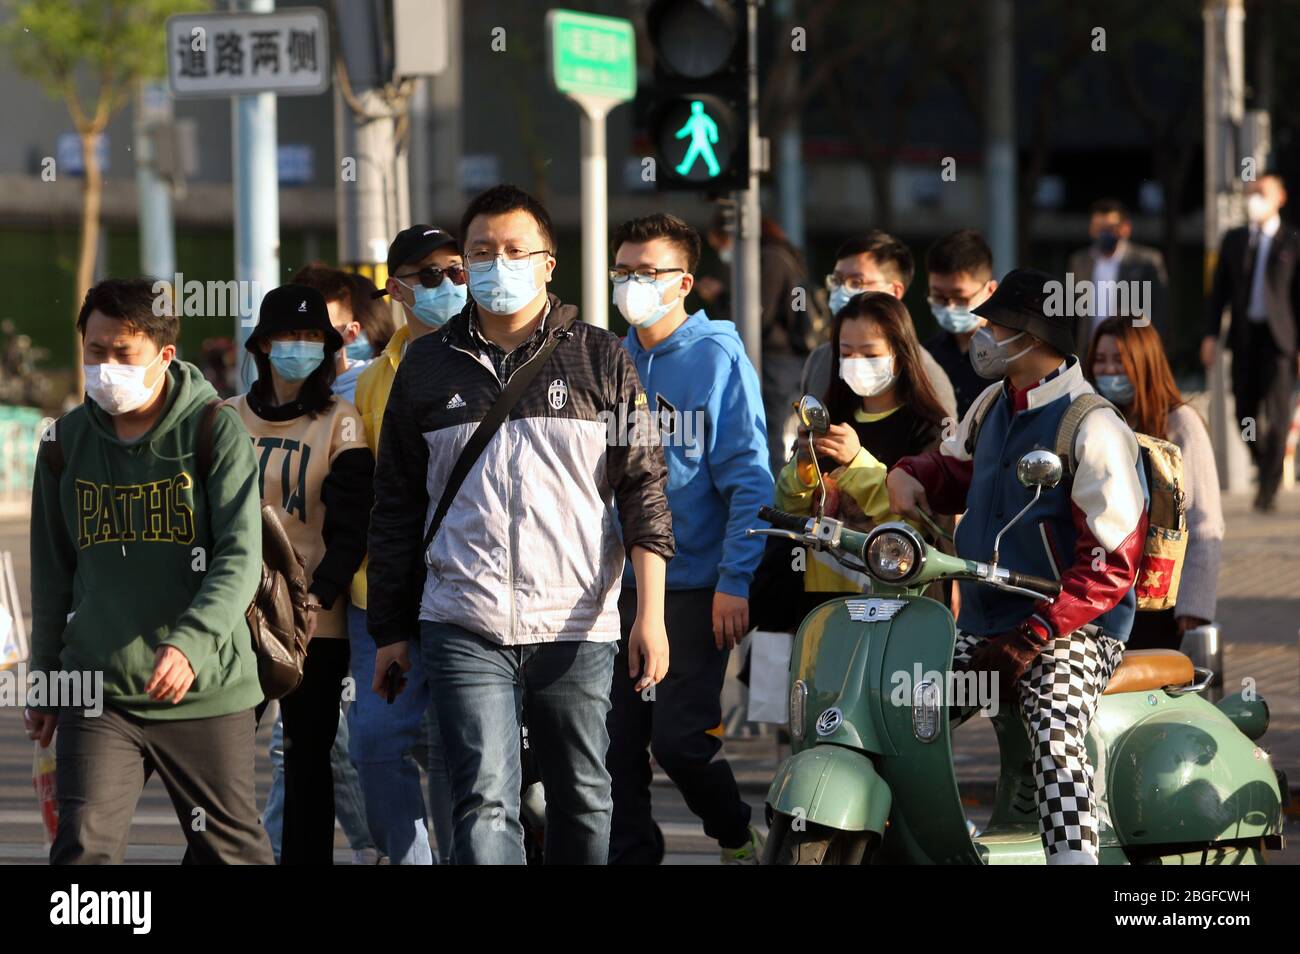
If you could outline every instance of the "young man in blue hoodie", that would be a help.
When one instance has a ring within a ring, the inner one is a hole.
[[[614,672],[607,764],[612,777],[614,806],[609,863],[658,863],[664,848],[651,814],[649,750],[721,847],[723,863],[757,864],[762,847],[727,761],[714,758],[720,747],[721,691],[729,653],[748,631],[748,587],[763,551],[762,539],[744,535],[756,522],[757,509],[774,498],[759,380],[732,322],[710,320],[702,310],[688,315],[683,306],[693,284],[701,248],[699,235],[680,218],[656,213],[622,224],[614,234],[613,301],[631,327],[623,343],[635,363],[649,407],[628,409],[627,421],[611,422],[610,440],[654,440],[662,443],[669,473],[667,494],[677,551],[668,568],[665,616],[672,664],[665,681],[638,694],[627,658],[627,635],[635,618],[636,590],[630,567],[625,573],[620,609],[624,637]]]

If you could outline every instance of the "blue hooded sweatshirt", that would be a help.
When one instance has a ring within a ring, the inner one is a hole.
[[[746,537],[747,528],[768,526],[757,518],[758,508],[774,500],[774,482],[769,468],[765,420],[759,380],[732,322],[711,320],[700,310],[651,350],[644,349],[633,330],[623,341],[636,367],[652,414],[656,414],[668,471],[667,495],[677,550],[667,569],[667,589],[709,588],[748,599],[751,579],[764,551],[764,537]],[[625,568],[624,586],[636,585],[630,564]]]

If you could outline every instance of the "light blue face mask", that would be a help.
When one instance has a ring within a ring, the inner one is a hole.
[[[847,304],[854,294],[846,289],[843,284],[831,290],[828,300],[828,305],[833,315],[837,315]]]
[[[962,334],[974,330],[979,324],[979,317],[970,311],[969,307],[945,306],[931,305],[931,310],[937,322],[943,330],[953,334]]]
[[[1116,375],[1096,375],[1096,387],[1099,394],[1117,406],[1124,407],[1130,404],[1135,396],[1135,388],[1126,373]]]
[[[355,339],[347,345],[345,350],[348,358],[353,361],[370,361],[373,357],[373,347],[364,331],[360,331]]]
[[[414,292],[414,305],[406,306],[421,323],[434,328],[441,327],[464,308],[467,300],[467,285],[454,283],[450,278],[445,276],[437,287],[431,289],[422,285],[416,286],[407,285],[399,279],[396,281]]]
[[[325,346],[323,342],[300,341],[272,341],[269,358],[271,365],[280,376],[289,382],[297,382],[305,379],[320,366],[324,359]]]
[[[538,288],[534,276],[534,264],[531,257],[523,262],[511,262],[498,256],[489,268],[481,271],[469,269],[468,289],[478,305],[497,315],[515,314],[523,309],[537,296]]]

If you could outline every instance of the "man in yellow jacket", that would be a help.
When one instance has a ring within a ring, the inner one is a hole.
[[[435,861],[429,843],[419,772],[409,753],[420,746],[429,745],[430,793],[437,844],[445,853],[451,844],[451,795],[442,757],[438,725],[425,726],[426,710],[433,719],[427,682],[417,653],[412,654],[405,689],[389,704],[370,687],[383,684],[384,675],[374,673],[376,646],[366,628],[367,562],[353,579],[348,625],[352,654],[352,674],[360,691],[349,711],[350,749],[362,786],[370,829],[380,849],[396,864],[430,864]],[[401,303],[407,319],[357,381],[355,399],[371,450],[378,455],[380,428],[397,368],[412,341],[436,331],[466,305],[466,275],[458,242],[449,232],[426,225],[415,225],[399,233],[390,245],[387,262],[388,280],[376,297],[388,294]]]

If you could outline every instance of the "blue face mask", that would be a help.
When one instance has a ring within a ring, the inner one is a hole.
[[[346,356],[353,361],[370,361],[373,357],[373,348],[365,332],[361,331],[353,341],[346,346]]]
[[[400,284],[413,291],[415,303],[406,307],[422,324],[435,328],[440,327],[463,309],[467,300],[467,285],[456,285],[449,277],[444,277],[441,283],[435,288],[427,288],[422,285],[411,286],[397,279]]]
[[[519,313],[537,296],[538,288],[534,276],[534,264],[531,258],[522,263],[524,267],[511,267],[521,263],[511,263],[497,256],[489,268],[481,271],[470,269],[468,282],[469,290],[478,305],[497,315],[505,315]]]
[[[974,330],[979,324],[979,317],[970,311],[969,307],[943,306],[931,305],[931,311],[940,327],[949,333],[962,334]]]
[[[854,295],[842,285],[831,290],[828,300],[828,305],[831,311],[832,315],[837,315],[847,304]]]
[[[297,382],[305,379],[320,366],[324,359],[325,343],[306,341],[272,341],[269,358],[271,365],[280,376],[289,382]]]
[[[1096,387],[1099,394],[1114,404],[1121,407],[1129,405],[1135,397],[1135,390],[1133,384],[1126,374],[1116,375],[1096,375]]]

